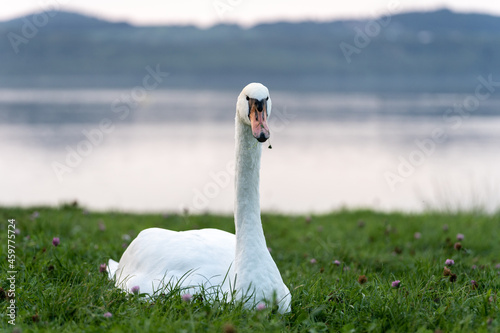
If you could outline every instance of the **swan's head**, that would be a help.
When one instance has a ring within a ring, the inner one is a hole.
[[[267,122],[267,120],[271,113],[271,108],[272,104],[268,89],[263,85],[259,83],[250,83],[243,89],[238,98],[237,103],[237,117],[244,123],[251,126],[253,136],[260,142],[265,142],[270,136],[270,131]]]

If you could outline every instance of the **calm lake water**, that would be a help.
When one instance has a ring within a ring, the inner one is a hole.
[[[186,91],[160,90],[131,98],[131,90],[18,90],[0,89],[0,205],[55,205],[73,200],[90,209],[105,210],[177,212],[186,208],[195,212],[232,212],[233,203],[234,119],[236,97],[240,91]],[[500,96],[483,101],[471,113],[453,107],[466,101],[467,95],[454,94],[404,95],[390,96],[361,94],[291,93],[271,91],[273,110],[270,120],[272,150],[264,146],[261,176],[261,205],[263,210],[290,213],[317,213],[345,207],[351,208],[364,207],[382,210],[422,211],[429,208],[448,209],[482,208],[493,211],[500,207]]]

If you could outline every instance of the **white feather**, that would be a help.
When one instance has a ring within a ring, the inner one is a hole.
[[[260,302],[277,300],[281,314],[290,311],[291,296],[287,287],[283,282],[279,271],[267,248],[260,216],[259,174],[262,147],[253,136],[250,125],[247,97],[261,100],[269,97],[269,90],[260,83],[251,83],[244,88],[238,98],[235,125],[236,129],[235,218],[236,235],[216,229],[205,229],[179,232],[156,228],[143,230],[129,246],[118,263],[110,259],[108,266],[109,277],[116,279],[116,286],[129,292],[132,287],[139,286],[141,293],[153,294],[163,288],[181,287],[191,294],[198,292],[202,288],[206,291],[215,288],[219,297],[230,295],[235,288],[237,297],[246,301],[245,306],[252,308]],[[271,110],[271,98],[267,102],[268,116]]]

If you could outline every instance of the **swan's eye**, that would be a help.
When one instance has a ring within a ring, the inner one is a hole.
[[[249,101],[249,97],[247,96],[246,95],[246,100]]]
[[[266,97],[266,101],[270,100],[269,99],[269,97]]]

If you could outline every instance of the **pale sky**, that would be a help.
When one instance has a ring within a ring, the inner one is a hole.
[[[446,7],[455,11],[485,13],[500,16],[500,2],[489,0],[355,0],[348,1],[308,0],[299,1],[293,0],[154,0],[18,0],[14,1],[4,1],[0,13],[0,22],[36,11],[41,11],[51,8],[80,12],[113,21],[125,21],[138,25],[193,24],[200,26],[208,26],[219,23],[236,23],[246,26],[252,25],[257,23],[281,20],[291,21],[314,20],[322,21],[343,18],[361,18],[374,17],[393,8],[397,8],[396,12],[406,12],[412,10],[426,11]]]

